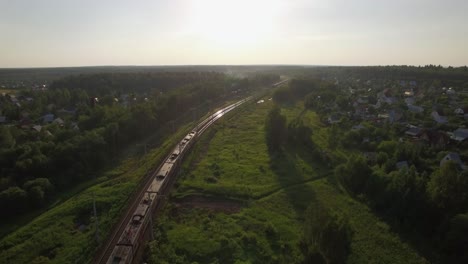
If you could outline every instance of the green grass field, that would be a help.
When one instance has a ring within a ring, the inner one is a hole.
[[[186,161],[182,172],[163,214],[159,217],[155,233],[156,240],[149,244],[148,259],[150,263],[301,263],[303,259],[300,244],[303,234],[304,211],[312,201],[317,200],[335,212],[348,218],[353,234],[347,263],[425,263],[424,259],[405,243],[365,205],[352,199],[333,183],[331,170],[327,165],[315,160],[312,155],[302,148],[287,148],[282,156],[269,153],[265,140],[264,126],[265,118],[272,105],[271,101],[265,100],[264,104],[251,104],[231,117],[224,120],[208,131],[200,140]],[[300,106],[293,106],[282,110],[289,120],[300,118],[313,130],[313,141],[324,150],[328,147],[328,128],[319,123],[319,119],[315,113],[302,110]]]

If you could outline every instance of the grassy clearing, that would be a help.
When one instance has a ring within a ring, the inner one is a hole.
[[[303,149],[297,148],[286,149],[283,155],[274,155],[269,153],[265,142],[264,123],[265,117],[272,105],[269,100],[262,104],[253,104],[234,117],[217,125],[204,136],[186,161],[185,169],[177,183],[170,202],[164,211],[156,229],[156,240],[150,243],[148,260],[153,263],[185,263],[195,261],[201,263],[300,263],[303,259],[300,244],[302,237],[304,211],[312,201],[318,200],[337,213],[345,215],[349,220],[353,234],[351,242],[351,252],[348,258],[348,263],[424,263],[423,259],[371,212],[367,206],[350,198],[329,181],[331,170],[323,164],[314,160],[312,156]],[[194,207],[181,207],[176,204],[183,197],[196,194],[221,199],[235,199],[243,201],[241,210],[235,213],[231,213]],[[328,150],[328,128],[321,124],[317,115],[309,111],[303,112],[299,105],[282,110],[289,120],[300,118],[313,129],[313,139],[318,146]]]
[[[196,149],[192,156],[196,157],[203,153],[204,158],[196,161],[196,168],[185,174],[176,195],[183,195],[185,191],[202,190],[206,193],[225,195],[238,198],[255,199],[285,186],[320,177],[325,170],[321,164],[310,162],[311,156],[306,153],[298,154],[288,154],[284,157],[270,157],[265,141],[264,128],[264,118],[271,106],[271,101],[263,104],[250,105],[245,111],[249,114],[238,113],[242,118],[233,118],[222,122],[213,129],[217,132],[211,140],[208,149]],[[290,174],[290,177],[283,177],[279,181],[277,174]]]
[[[97,179],[100,183],[88,188],[39,216],[29,223],[0,240],[0,263],[89,263],[98,245],[95,239],[95,220],[92,216],[92,197],[95,196],[99,220],[100,234],[101,238],[105,237],[112,226],[117,220],[129,197],[145,173],[151,168],[157,165],[167,152],[192,126],[185,127],[165,141],[158,147],[149,151],[147,155],[125,159],[118,167],[104,173]]]

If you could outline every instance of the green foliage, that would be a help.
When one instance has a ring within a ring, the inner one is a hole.
[[[385,163],[389,158],[388,154],[385,152],[378,152],[376,159],[377,163],[380,165],[386,164]]]
[[[10,187],[0,193],[0,206],[1,210],[5,213],[15,213],[22,212],[26,209],[27,203],[27,192],[22,189],[18,187]]]
[[[336,97],[334,91],[334,87],[329,83],[316,79],[294,79],[290,81],[288,86],[284,86],[277,89],[276,90],[273,95],[273,99],[275,102],[283,104],[288,103],[292,103],[298,100],[302,100],[305,96],[306,98],[304,104],[307,108],[332,102]]]
[[[315,254],[319,253],[326,263],[345,263],[349,253],[350,253],[351,231],[347,220],[342,217],[331,212],[319,202],[313,202],[307,210],[304,231],[304,240],[306,248],[307,248],[306,259],[311,259],[315,258]]]
[[[28,181],[23,185],[23,189],[27,191],[30,202],[32,204],[37,207],[39,207],[43,205],[53,192],[54,191],[54,187],[47,178],[39,178],[32,180]]]
[[[274,93],[272,98],[273,98],[275,102],[282,103],[287,103],[291,101],[292,101],[292,96],[289,88],[287,87],[279,87]]]
[[[106,73],[82,75],[76,75],[63,78],[52,83],[50,87],[53,91],[62,88],[67,88],[72,90],[81,89],[90,94],[97,96],[122,93],[131,93],[129,92],[141,93],[150,91],[157,86],[161,91],[166,91],[172,88],[179,87],[189,83],[197,83],[215,80],[216,81],[222,81],[224,78],[223,74],[214,72],[154,72],[150,73]]]
[[[265,123],[266,139],[267,143],[270,148],[275,151],[279,150],[285,143],[287,138],[287,132],[286,117],[282,116],[279,107],[275,107],[270,110],[267,117]]]
[[[79,186],[78,193],[73,193],[68,196],[61,196],[61,200],[52,208],[48,210],[25,225],[4,237],[0,241],[0,264],[22,263],[89,263],[94,255],[98,245],[95,240],[93,210],[93,196],[96,202],[101,240],[109,234],[111,227],[118,219],[128,199],[143,176],[163,159],[176,142],[190,130],[191,126],[187,126],[168,138],[164,135],[165,141],[160,141],[156,147],[150,150],[147,155],[131,157],[120,162],[118,166],[112,170],[100,173],[96,181],[85,185]],[[36,179],[27,182],[26,186],[31,190],[40,186],[47,190],[47,181],[43,179]],[[20,194],[24,203],[28,201],[27,196],[31,194],[18,188],[14,193]],[[5,191],[0,194],[3,199]],[[15,207],[21,204],[15,203]]]
[[[449,228],[444,239],[443,245],[445,253],[449,256],[449,260],[452,262],[464,263],[468,262],[468,255],[466,250],[468,246],[468,213],[455,215],[450,221]]]
[[[312,136],[312,130],[310,127],[306,126],[302,120],[297,120],[290,122],[287,129],[288,133],[288,138],[290,143],[302,146],[305,146],[312,150],[313,148],[314,150],[314,144],[311,138]]]
[[[6,126],[0,126],[0,149],[7,149],[13,146],[15,142],[13,136],[10,131],[10,128]]]
[[[359,132],[351,130],[345,134],[341,141],[343,146],[347,148],[353,149],[354,148],[355,149],[360,147],[363,139]]]
[[[346,164],[339,165],[335,170],[335,174],[337,178],[340,182],[347,190],[356,195],[362,193],[366,192],[367,182],[371,175],[372,171],[367,164],[366,160],[362,156],[352,155],[348,160]]]
[[[435,171],[431,176],[431,179],[428,184],[428,192],[431,198],[437,206],[449,212],[462,212],[468,208],[468,177],[467,173],[460,173],[458,170],[458,164],[450,161],[443,164],[440,169]]]
[[[377,193],[373,196],[373,200],[377,208],[389,215],[391,215],[396,221],[395,225],[403,229],[418,229],[420,232],[434,224],[432,219],[414,228],[413,223],[419,222],[421,218],[428,213],[428,206],[426,192],[426,180],[421,174],[417,172],[415,167],[411,165],[410,169],[404,169],[390,173],[387,177],[382,179],[382,183],[379,188],[373,188]]]
[[[397,148],[398,143],[395,141],[384,141],[380,143],[377,148],[378,150],[378,151],[387,153],[389,155],[393,155],[395,152]]]

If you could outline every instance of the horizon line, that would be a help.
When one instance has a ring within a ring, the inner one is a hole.
[[[48,69],[71,68],[91,68],[120,67],[186,67],[249,67],[260,66],[273,67],[277,66],[300,67],[396,67],[400,66],[414,67],[439,66],[443,68],[459,68],[468,67],[467,65],[461,65],[455,66],[451,65],[431,64],[420,65],[412,64],[379,64],[359,65],[345,64],[341,65],[335,64],[272,64],[159,64],[145,65],[125,64],[117,65],[97,65],[63,66],[38,66],[16,67],[0,67],[0,70],[11,70],[34,69]]]

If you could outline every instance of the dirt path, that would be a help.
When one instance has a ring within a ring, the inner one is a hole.
[[[280,187],[263,194],[257,197],[255,197],[256,200],[260,200],[265,199],[268,197],[286,189],[292,188],[297,186],[306,184],[310,182],[319,180],[325,178],[331,174],[332,173],[328,173],[309,179],[305,180],[295,183],[285,186]]]
[[[235,213],[239,212],[242,208],[244,206],[242,202],[218,197],[209,197],[198,195],[190,195],[178,200],[174,202],[175,206],[179,208],[199,208],[228,213]]]

